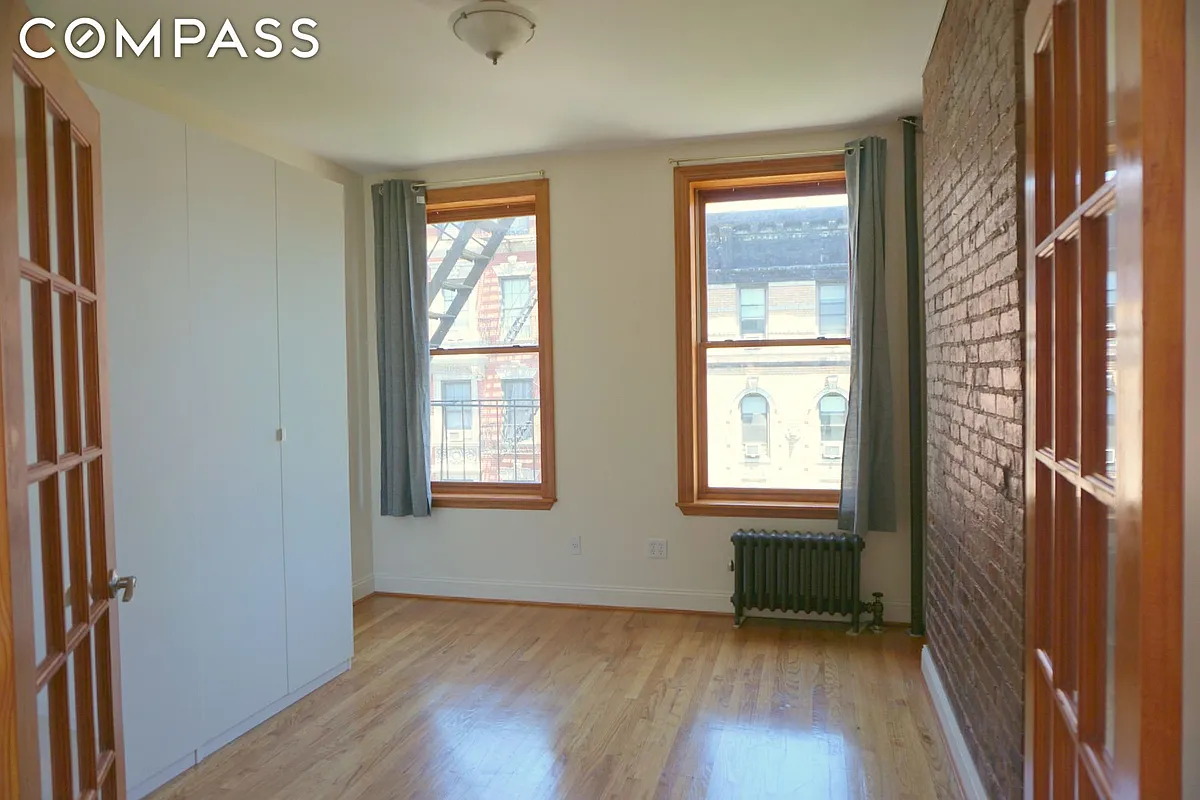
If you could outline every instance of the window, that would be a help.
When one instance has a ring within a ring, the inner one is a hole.
[[[740,331],[742,335],[760,335],[766,333],[766,287],[742,287],[739,291],[739,313]]]
[[[841,460],[848,408],[848,401],[843,395],[830,393],[823,396],[818,403],[818,408],[821,430],[822,458],[829,460]]]
[[[847,285],[843,283],[823,283],[818,285],[818,332],[820,336],[829,337],[847,337]]]
[[[745,457],[752,460],[764,458],[769,454],[769,404],[766,398],[760,394],[748,394],[742,398],[740,405],[742,428],[742,441]]]
[[[500,320],[501,318],[500,330],[503,341],[510,341],[525,333],[524,329],[532,308],[532,301],[530,280],[528,276],[510,277],[500,278],[501,301]]]
[[[472,411],[470,405],[472,398],[472,385],[470,380],[443,380],[441,384],[442,390],[441,400],[438,404],[442,408],[444,428],[448,431],[460,431],[469,430],[472,426]]]
[[[836,156],[771,161],[676,168],[677,314],[678,336],[679,508],[688,515],[836,518],[840,489],[841,444],[846,422],[845,388],[850,382],[849,310],[850,306],[849,222],[843,157]]]
[[[447,507],[549,509],[555,501],[554,436],[550,335],[548,182],[542,180],[427,191],[427,242],[429,265],[431,387],[441,387],[431,415],[431,458],[434,506]]]
[[[505,406],[505,442],[511,446],[532,440],[536,406],[532,380],[525,379],[503,380],[502,389]]]

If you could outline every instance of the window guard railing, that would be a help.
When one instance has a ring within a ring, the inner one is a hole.
[[[541,478],[540,399],[518,399],[434,400],[432,401],[431,462],[433,480],[440,481],[523,483],[539,483]]]

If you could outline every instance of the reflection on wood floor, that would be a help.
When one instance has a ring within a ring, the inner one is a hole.
[[[736,631],[729,617],[458,602],[376,596],[355,607],[356,654],[352,670],[220,751],[157,793],[155,798],[304,798],[420,798],[441,799],[628,798],[959,798],[959,791],[919,670],[919,643],[897,628],[880,635],[847,636],[845,627],[754,619]]]

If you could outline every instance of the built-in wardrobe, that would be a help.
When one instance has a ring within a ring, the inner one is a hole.
[[[353,651],[350,556],[343,186],[103,91],[89,90],[102,118],[102,153],[117,564],[138,579],[135,599],[120,609],[120,647],[127,782],[133,798],[143,795],[347,668]]]

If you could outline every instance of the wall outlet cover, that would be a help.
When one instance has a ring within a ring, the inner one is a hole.
[[[581,536],[573,536],[570,540],[571,555],[582,555],[582,549]]]
[[[648,558],[667,559],[667,539],[648,539]]]

